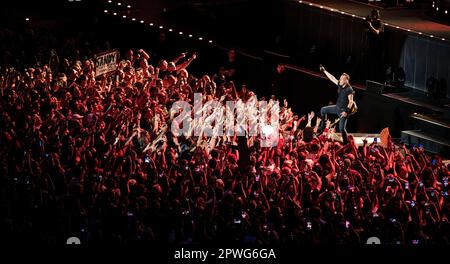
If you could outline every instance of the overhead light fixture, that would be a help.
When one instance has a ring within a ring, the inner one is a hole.
[[[144,23],[144,20],[140,20],[140,23]]]
[[[162,24],[161,26],[159,26],[160,29],[164,29],[163,28]]]
[[[170,32],[172,32],[174,30],[170,28],[169,31]]]
[[[198,38],[200,41],[204,39],[201,37]]]
[[[191,38],[194,36],[191,34],[187,35]]]
[[[210,43],[213,43],[213,41],[211,40],[207,41]]]
[[[125,18],[128,16],[124,15],[121,17]]]
[[[108,13],[108,10],[104,10],[104,13]]]
[[[131,8],[131,5],[127,5],[127,8]]]
[[[108,0],[108,3],[112,3],[112,0]]]
[[[183,32],[181,31],[178,33],[181,35],[183,35]]]
[[[115,12],[112,14],[115,16],[118,14]]]
[[[132,21],[135,21],[136,19],[137,18],[132,18]]]
[[[30,20],[27,16],[27,18],[25,18],[25,21],[29,21]]]
[[[123,4],[120,2],[118,2],[117,5],[120,6]]]
[[[153,23],[149,23],[150,26],[154,26],[154,24]]]

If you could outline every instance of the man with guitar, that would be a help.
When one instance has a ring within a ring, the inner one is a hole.
[[[322,122],[319,131],[323,131],[325,127],[325,123],[327,119],[327,114],[334,114],[339,116],[339,129],[342,135],[343,141],[346,145],[347,141],[348,143],[346,127],[348,117],[356,112],[356,105],[353,99],[354,91],[349,82],[350,78],[349,74],[343,73],[338,80],[332,75],[328,72],[325,69],[321,64],[320,66],[320,71],[326,75],[328,79],[338,86],[338,97],[335,105],[331,105],[322,107],[321,110]]]

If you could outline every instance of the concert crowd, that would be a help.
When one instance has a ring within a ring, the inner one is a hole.
[[[196,63],[197,53],[183,53],[171,60],[153,61],[150,54],[141,49],[124,53],[116,72],[96,78],[93,60],[72,60],[50,54],[58,62],[21,69],[3,68],[1,80],[0,127],[1,227],[2,239],[9,241],[29,241],[54,244],[76,235],[86,244],[115,243],[211,244],[294,245],[365,244],[368,237],[379,237],[384,244],[449,244],[450,235],[448,186],[449,166],[444,165],[440,157],[427,155],[421,147],[407,147],[393,142],[389,135],[383,144],[364,141],[364,146],[357,146],[351,135],[346,145],[334,140],[331,119],[324,131],[316,131],[321,119],[312,112],[296,116],[286,101],[280,102],[280,139],[276,147],[261,147],[261,136],[245,137],[174,137],[170,125],[175,113],[170,111],[173,102],[183,100],[192,104],[194,92],[202,93],[204,100],[254,100],[256,96],[251,87],[234,84],[235,65],[228,63],[211,75],[191,74],[188,65]],[[257,98],[274,102],[278,98]]]

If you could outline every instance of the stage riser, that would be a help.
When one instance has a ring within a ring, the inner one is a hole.
[[[440,137],[445,137],[449,135],[450,135],[450,129],[445,127],[441,126],[422,120],[417,119],[413,119],[415,129],[417,129],[430,134],[433,135]]]
[[[423,145],[424,149],[429,152],[436,153],[444,156],[445,157],[450,157],[450,147],[448,146],[435,141],[431,140],[418,136],[407,134],[407,132],[403,131],[401,137],[401,141],[410,146],[416,146]]]

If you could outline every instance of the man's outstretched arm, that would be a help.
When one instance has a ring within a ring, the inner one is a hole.
[[[338,84],[338,80],[331,74],[325,70],[325,69],[321,64],[320,69],[320,71],[324,73],[330,81],[331,81],[336,85]]]

